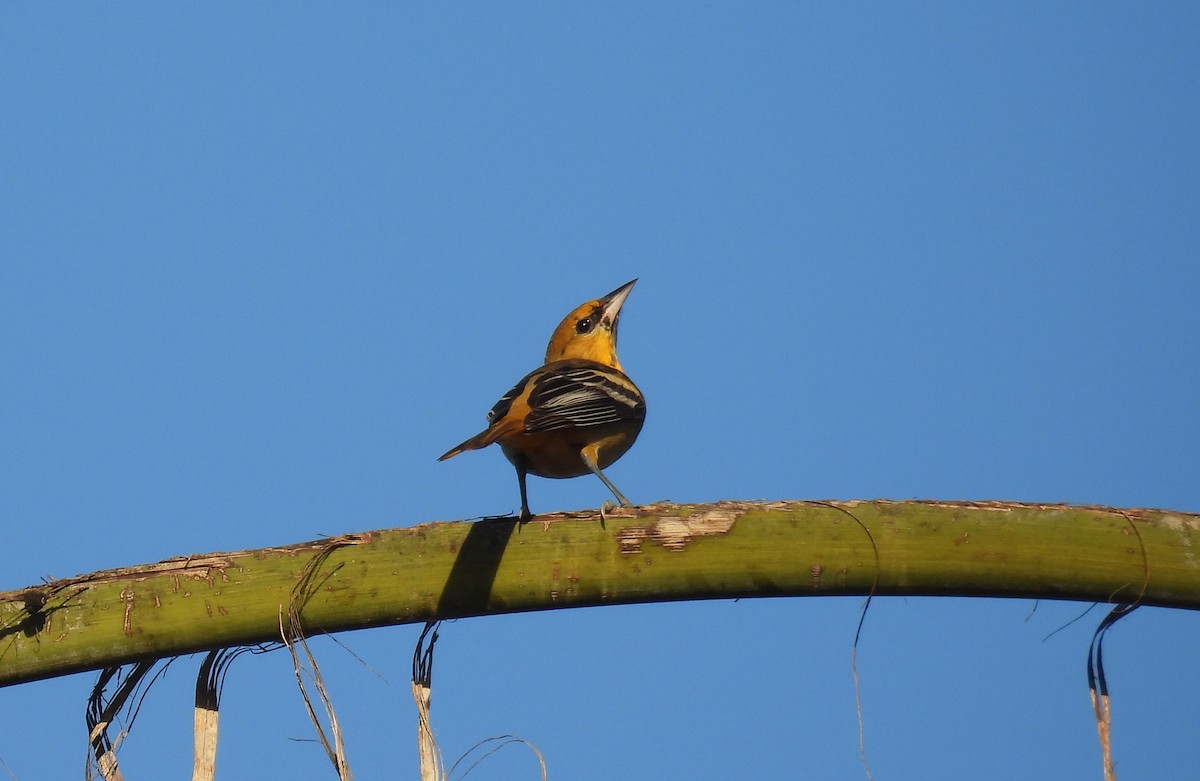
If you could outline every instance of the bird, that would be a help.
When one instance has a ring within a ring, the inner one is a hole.
[[[526,483],[528,475],[560,479],[595,474],[608,488],[623,507],[633,506],[602,471],[631,449],[642,428],[647,408],[643,394],[625,373],[616,354],[618,322],[621,310],[637,278],[602,297],[582,303],[570,312],[555,329],[548,344],[544,364],[523,377],[489,410],[486,429],[445,452],[438,460],[443,461],[468,450],[476,450],[497,443],[517,472],[521,504],[519,520],[523,523],[531,519]],[[612,507],[607,500],[601,510]]]

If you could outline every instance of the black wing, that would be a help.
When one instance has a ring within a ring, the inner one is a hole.
[[[621,422],[644,420],[646,410],[644,398],[639,390],[623,373],[600,364],[565,362],[561,365],[550,364],[526,379],[533,384],[524,400],[530,408],[525,420],[526,432],[548,431],[565,428],[598,426]],[[506,396],[497,406],[504,404],[511,405],[517,397]]]

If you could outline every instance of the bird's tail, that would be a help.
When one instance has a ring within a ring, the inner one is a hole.
[[[438,458],[438,461],[444,461],[464,451],[478,449],[488,444],[483,441],[488,432],[484,431],[457,445],[449,450]]]
[[[520,424],[514,421],[503,421],[497,425],[495,425],[457,445],[439,457],[437,461],[444,461],[464,451],[484,448],[492,444],[502,437],[519,428]]]

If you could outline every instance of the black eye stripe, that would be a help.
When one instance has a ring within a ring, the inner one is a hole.
[[[597,305],[591,308],[587,315],[583,316],[576,324],[575,329],[578,334],[585,334],[594,331],[602,322],[604,315],[603,306]]]

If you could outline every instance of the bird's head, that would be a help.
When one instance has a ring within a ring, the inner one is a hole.
[[[633,286],[638,280],[634,279],[601,298],[586,302],[575,308],[556,328],[547,347],[546,362],[570,359],[582,359],[594,361],[623,371],[618,361],[616,351],[618,321],[621,309]]]

